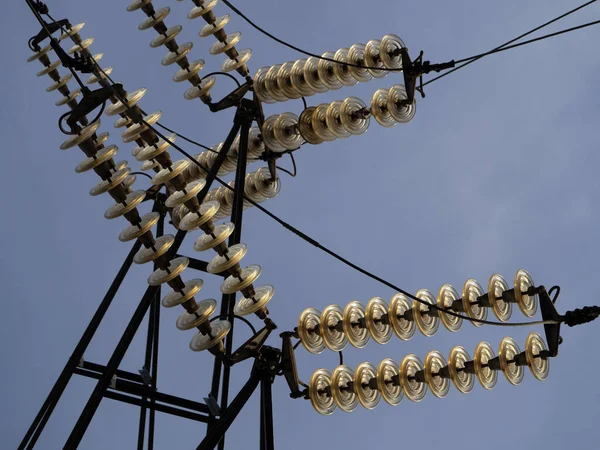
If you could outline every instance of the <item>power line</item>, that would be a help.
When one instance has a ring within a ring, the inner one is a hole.
[[[390,282],[380,277],[352,262],[326,247],[308,235],[283,220],[253,200],[246,196],[245,192],[238,192],[242,197],[256,208],[299,237],[313,246],[328,254],[358,272],[392,289],[405,295],[412,300],[425,305],[429,308],[451,316],[463,319],[472,322],[496,326],[507,327],[519,327],[546,324],[556,324],[561,322],[552,320],[508,323],[491,321],[473,318],[442,308],[435,304],[431,304],[396,286]],[[140,121],[142,123],[180,153],[185,156],[202,170],[207,173],[211,172],[201,164],[190,154],[173,142],[166,136],[142,118]],[[127,103],[126,99],[110,84],[109,88],[112,92],[126,107],[127,112],[133,110]],[[236,192],[236,190],[217,176],[215,176],[215,180],[229,190]],[[43,20],[38,14],[35,15],[39,22],[47,29]],[[32,0],[25,0],[29,5]],[[35,9],[30,5],[33,11]]]
[[[596,21],[590,22],[577,26],[565,29],[536,38],[525,41],[504,47],[495,49],[488,52],[483,53],[459,60],[454,62],[460,63],[471,60],[476,60],[488,55],[499,53],[504,51],[509,50],[532,43],[563,34],[595,25],[600,23],[600,19]]]
[[[520,35],[493,49],[493,51],[501,49],[543,28],[576,12],[596,2],[598,0],[591,0],[543,24],[527,32]],[[472,59],[468,61],[429,80],[423,84],[423,86],[427,85],[448,75],[480,59],[486,55],[482,55]]]
[[[347,62],[342,62],[307,51],[278,38],[256,24],[238,9],[228,0],[222,0],[231,10],[237,14],[251,26],[271,39],[287,47],[305,55],[337,64],[342,64],[346,66],[393,72],[399,72],[403,70],[402,68],[371,67]],[[552,37],[558,35],[600,23],[600,21],[593,22],[583,25],[547,35],[512,46],[506,46],[506,45],[534,32],[593,3],[598,0],[592,0],[588,2],[526,33],[491,51],[459,60],[454,62],[459,63],[469,61],[469,63],[474,62],[469,60],[476,60],[488,55]],[[433,79],[424,84],[428,84],[434,81]],[[455,68],[453,71],[459,69]]]
[[[395,72],[399,72],[404,69],[400,68],[397,69],[380,67],[373,67],[345,62],[342,63],[333,59],[329,58],[304,50],[285,41],[275,36],[256,24],[230,2],[227,0],[222,0],[229,8],[247,22],[252,27],[261,33],[273,40],[289,48],[307,56],[351,67],[356,67],[365,69],[382,70]]]

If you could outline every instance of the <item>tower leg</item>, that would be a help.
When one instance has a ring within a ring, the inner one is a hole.
[[[115,295],[133,262],[134,255],[138,252],[142,245],[140,241],[136,241],[129,253],[94,315],[88,325],[81,338],[58,378],[48,396],[20,444],[18,450],[32,449],[36,443],[55,407],[63,393],[73,374],[75,369],[82,358],[89,344],[113,300]]]
[[[105,393],[108,388],[115,373],[134,337],[145,315],[158,292],[159,286],[149,286],[146,291],[139,304],[106,366],[105,372],[103,373],[86,404],[69,437],[64,447],[65,450],[69,450],[76,449],[80,443]]]
[[[262,420],[261,429],[261,450],[274,450],[273,412],[272,395],[272,381],[270,376],[261,380],[261,416]]]

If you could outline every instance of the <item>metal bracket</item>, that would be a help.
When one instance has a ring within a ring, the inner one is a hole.
[[[541,314],[544,321],[549,320],[558,321],[559,323],[555,324],[545,324],[544,327],[550,357],[554,357],[558,355],[558,348],[563,339],[560,337],[560,322],[564,318],[560,315],[559,315],[548,293],[543,285],[540,285],[537,290],[539,298]]]
[[[116,84],[113,86],[100,88],[93,91],[87,90],[84,94],[81,100],[77,105],[67,116],[66,122],[73,133],[77,132],[79,127],[77,123],[98,107],[106,103],[113,95],[113,88],[122,88],[122,84]]]
[[[112,376],[109,387],[113,389],[116,389],[116,385],[117,381],[118,378],[116,374]]]
[[[50,43],[51,46],[59,58],[63,66],[67,68],[72,69],[79,71],[83,73],[91,73],[96,65],[90,57],[81,56],[76,52],[74,57],[70,57],[59,44],[58,40],[51,38]]]
[[[203,398],[206,404],[210,411],[211,415],[218,417],[221,415],[221,409],[218,403],[211,393],[210,394],[209,392],[208,397]]]
[[[415,91],[419,92],[424,99],[425,95],[424,93],[422,75],[430,73],[432,71],[438,72],[455,66],[455,62],[454,60],[444,63],[436,64],[432,64],[428,61],[423,61],[424,52],[421,50],[419,56],[413,61],[411,59],[407,48],[402,48],[399,50],[402,60],[402,67],[407,95],[408,98],[404,101],[409,105],[414,102]],[[419,81],[419,85],[417,85],[417,78]]]
[[[144,385],[149,386],[151,385],[152,379],[150,374],[148,370],[144,365],[141,370],[140,368],[138,371],[142,379]]]
[[[251,86],[249,82],[246,82],[226,96],[221,100],[216,103],[210,103],[209,108],[211,112],[217,112],[238,105],[243,98],[250,89]]]
[[[295,337],[295,332],[285,332],[280,334],[280,336],[283,340],[281,354],[282,352],[281,363],[281,367],[285,378],[291,391],[290,396],[293,398],[298,398],[303,395],[299,388],[299,380],[296,366],[295,355],[291,337]]]
[[[232,355],[228,361],[231,366],[252,357],[257,357],[261,354],[261,350],[270,333],[278,327],[275,324],[271,319],[268,318],[264,320],[265,326],[238,348]]]
[[[45,22],[44,21],[45,25],[37,35],[30,38],[29,43],[32,50],[39,52],[41,49],[39,44],[46,38],[51,38],[51,34],[57,31],[63,27],[68,29],[72,27],[70,23],[67,19],[63,19],[50,23]]]

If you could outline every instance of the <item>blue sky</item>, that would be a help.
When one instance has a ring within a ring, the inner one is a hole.
[[[446,282],[460,288],[468,277],[484,283],[495,272],[511,280],[516,270],[524,266],[539,284],[562,286],[559,311],[598,303],[598,195],[598,80],[600,68],[594,43],[600,38],[600,28],[591,28],[490,57],[430,85],[412,123],[385,130],[373,120],[366,134],[313,147],[308,145],[297,152],[298,175],[294,180],[283,174],[281,194],[264,206],[324,244],[409,291],[427,288],[435,292]],[[3,252],[0,260],[5,302],[0,324],[1,383],[0,432],[7,449],[17,447],[130,248],[116,239],[126,222],[105,220],[102,213],[112,203],[107,196],[91,198],[87,191],[98,182],[94,174],[77,175],[73,169],[84,156],[79,150],[59,151],[63,138],[55,123],[64,109],[53,106],[59,95],[44,92],[50,78],[35,78],[40,63],[26,63],[28,38],[40,31],[23,1],[0,18],[2,73],[0,123],[3,139],[5,213],[0,225]],[[597,423],[600,388],[593,375],[600,367],[597,324],[562,331],[565,341],[546,381],[540,384],[528,372],[522,385],[514,388],[501,376],[495,390],[485,391],[478,385],[466,396],[453,389],[444,401],[429,395],[419,404],[405,400],[395,409],[382,403],[374,410],[320,417],[307,401],[290,399],[283,379],[274,385],[276,446],[292,450],[314,445],[331,448],[450,445],[494,450],[510,444],[517,448],[596,448],[600,433]],[[329,0],[237,2],[237,6],[276,35],[319,54],[395,32],[415,55],[421,48],[432,63],[458,59],[487,50],[578,5],[578,1],[548,2],[540,0],[497,2],[424,0],[420,2]],[[144,86],[149,90],[141,105],[147,111],[163,110],[162,122],[211,146],[222,141],[231,123],[232,111],[212,115],[202,103],[183,100],[184,87],[170,81],[175,69],[159,65],[167,50],[148,47],[154,32],[136,30],[144,15],[125,11],[126,1],[49,1],[53,17],[87,22],[81,35],[95,37],[92,52],[104,52],[103,67],[114,66],[113,77],[131,91]],[[244,263],[262,265],[261,283],[273,284],[277,292],[269,308],[281,331],[293,328],[301,310],[381,296],[388,300],[395,293],[317,251],[254,209],[246,212],[242,240],[250,247]],[[162,310],[159,390],[199,400],[207,393],[213,358],[187,350],[191,335],[175,329],[176,311]],[[349,366],[416,353],[421,359],[434,348],[446,355],[454,345],[463,345],[472,353],[478,341],[487,340],[496,349],[503,336],[512,335],[522,347],[529,329],[476,328],[467,323],[454,335],[443,329],[430,339],[418,334],[408,343],[394,339],[384,347],[372,342],[364,349],[344,351]],[[87,360],[105,364],[142,293],[151,267],[134,266],[86,355]],[[133,448],[137,438],[138,409],[104,399],[80,448]],[[74,378],[41,438],[38,448],[60,448],[93,387],[92,380]],[[301,56],[263,37],[234,15],[225,30],[244,34],[237,49],[253,48],[250,69],[295,60]],[[218,69],[222,59],[208,54],[213,38],[199,39],[200,22],[186,19],[193,2],[161,1],[153,4],[173,8],[166,25],[185,25],[178,43],[193,41],[192,59],[205,58],[204,74]],[[204,435],[204,425],[158,414],[155,448],[194,448]],[[255,395],[227,436],[228,446],[258,445],[258,399]],[[403,82],[399,74],[308,99],[310,106],[355,95],[368,102],[376,89]],[[335,368],[338,356],[330,352],[315,356],[298,349],[299,377],[306,381],[317,367]],[[142,365],[145,330],[140,332],[123,362],[124,369],[135,371]],[[598,19],[600,12],[596,4],[551,27],[551,31]],[[102,128],[135,168],[138,163],[129,155],[134,145],[122,143],[110,117],[104,117]],[[266,114],[303,110],[300,100],[265,107]],[[249,373],[248,363],[233,368],[232,393],[237,391]],[[219,280],[207,276],[199,299],[218,296]],[[229,79],[219,79],[213,93],[217,99],[232,89]],[[196,232],[181,247],[191,255]],[[230,11],[221,3],[214,8],[219,16]],[[235,342],[248,338],[241,326]],[[136,182],[138,189],[148,186],[144,177]],[[188,269],[183,279],[199,276]],[[512,320],[525,318],[515,309]]]

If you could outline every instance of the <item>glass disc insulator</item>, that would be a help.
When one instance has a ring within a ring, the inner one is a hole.
[[[316,135],[323,141],[332,141],[336,139],[335,135],[332,132],[329,128],[327,124],[326,118],[326,114],[329,104],[325,103],[326,104],[321,104],[315,107],[312,117],[312,121],[313,129]]]
[[[380,50],[380,58],[386,68],[393,69],[402,69],[402,57],[399,49],[406,48],[404,43],[397,35],[391,34],[387,34],[381,39]]]
[[[252,55],[252,50],[248,48],[249,49],[244,49],[238,52],[238,56],[234,59],[226,59],[221,65],[221,70],[224,72],[229,72],[240,69],[242,67],[244,67]],[[246,75],[248,74],[247,67],[244,71]]]
[[[188,19],[192,20],[202,16],[202,15],[206,14],[211,11],[218,2],[218,0],[210,0],[206,2],[200,2],[203,6],[197,6],[193,8],[190,11],[187,16]]]
[[[517,303],[522,313],[528,317],[531,317],[535,315],[537,311],[537,294],[532,296],[527,294],[527,290],[531,287],[535,286],[531,276],[525,269],[519,269],[516,274],[514,280],[514,292]]]
[[[290,62],[285,62],[287,63],[282,64],[278,71],[277,76],[277,84],[280,90],[287,98],[292,99],[299,99],[302,95],[296,90],[291,81],[291,71],[294,63]]]
[[[408,297],[401,293],[397,293],[391,299],[388,311],[388,317],[393,330],[398,337],[403,340],[409,340],[415,334],[416,328],[415,320],[408,320],[403,317],[405,313],[409,312],[412,307]]]
[[[417,356],[413,354],[408,354],[402,360],[399,369],[399,379],[405,395],[408,399],[414,402],[420,402],[425,397],[427,390],[427,384],[419,381],[415,378],[416,373],[424,369],[423,364]]]
[[[199,33],[200,37],[206,37],[211,35],[215,33],[224,28],[227,23],[228,23],[231,15],[227,14],[222,16],[215,18],[213,22],[208,24],[203,27]]]
[[[186,42],[178,47],[176,51],[171,51],[162,59],[161,64],[164,66],[168,66],[178,62],[182,60],[190,52],[193,47],[193,42]]]
[[[261,134],[266,147],[274,152],[282,152],[287,149],[281,145],[275,137],[274,130],[274,125],[276,120],[278,119],[279,115],[272,115],[267,118],[263,123],[261,130]]]
[[[351,412],[355,410],[359,403],[358,397],[349,386],[354,381],[354,371],[348,365],[341,365],[336,367],[332,373],[331,380],[331,394],[338,408],[345,412]]]
[[[343,315],[343,330],[351,345],[357,348],[361,348],[367,345],[370,338],[370,335],[366,327],[361,326],[364,322],[366,309],[359,301],[352,301],[345,307]]]
[[[370,387],[370,381],[377,378],[377,372],[375,366],[368,362],[363,362],[357,366],[354,376],[354,389],[362,406],[367,409],[374,409],[380,401],[381,396],[378,390]]]
[[[388,72],[384,70],[384,66],[379,54],[380,50],[380,40],[369,40],[365,46],[364,51],[364,63],[371,75],[376,78],[383,78],[387,76]]]
[[[184,92],[184,98],[187,100],[191,100],[196,98],[208,96],[211,90],[216,82],[216,76],[210,76],[202,79],[199,85],[192,86]]]
[[[488,308],[480,306],[477,302],[479,297],[481,297],[484,293],[483,289],[475,279],[468,279],[463,286],[462,293],[462,298],[463,308],[468,317],[481,320],[487,320]],[[484,324],[477,322],[470,322],[475,326],[479,327]]]
[[[494,358],[495,358],[495,352],[489,343],[485,342],[481,342],[475,347],[474,358],[475,373],[478,379],[483,388],[490,390],[496,385],[498,377],[498,371],[492,369],[488,367],[488,362]]]
[[[306,80],[304,71],[305,67],[306,59],[299,59],[293,63],[290,73],[290,77],[291,83],[294,88],[297,92],[303,96],[311,96],[316,93]]]
[[[267,199],[266,197],[259,193],[256,188],[255,184],[255,180],[256,172],[253,172],[246,175],[244,187],[245,195],[251,200],[257,203],[260,203]]]
[[[248,141],[248,152],[249,156],[256,158],[262,155],[265,150],[264,143],[260,131],[259,127],[252,127],[249,134]],[[236,148],[234,155],[238,153]]]
[[[264,86],[266,90],[270,97],[279,102],[284,102],[288,100],[288,97],[284,95],[281,91],[277,82],[277,74],[281,65],[275,65],[270,67],[265,76]]]
[[[341,48],[334,53],[333,59],[337,62],[333,64],[334,73],[338,80],[345,86],[351,86],[356,85],[357,81],[352,75],[347,64],[347,57],[349,49],[347,48]]]
[[[192,351],[202,351],[219,345],[231,329],[231,324],[226,320],[218,320],[211,322],[211,333],[204,335],[201,333],[196,334],[190,342],[189,346]]]
[[[325,85],[320,79],[318,69],[319,59],[314,57],[309,57],[304,65],[304,77],[306,82],[315,93],[325,93],[328,89]]]
[[[539,380],[544,380],[548,377],[549,371],[549,358],[546,356],[539,356],[547,352],[547,347],[542,337],[537,332],[531,332],[527,337],[525,345],[526,358],[527,364],[535,378]]]
[[[259,310],[263,310],[271,300],[274,294],[274,287],[271,285],[263,285],[265,286],[260,286],[255,289],[255,295],[251,298],[244,297],[239,299],[234,308],[234,313],[237,315],[244,316],[258,312]]]
[[[448,284],[444,284],[439,290],[437,298],[437,304],[440,308],[449,309],[453,312],[450,308],[453,302],[460,298],[458,293],[454,287]],[[463,319],[439,311],[440,319],[445,328],[452,332],[458,331],[462,325]]]
[[[51,63],[51,64],[35,74],[39,77],[46,75],[51,72],[57,69],[63,63],[59,60],[57,60]]]
[[[221,285],[220,289],[223,294],[233,294],[236,292],[241,291],[247,288],[257,280],[263,270],[259,265],[252,264],[241,270],[241,274],[239,279],[237,276],[231,275],[226,278]]]
[[[141,222],[138,223],[138,225],[130,225],[127,227],[119,234],[118,239],[122,242],[127,242],[131,240],[136,239],[144,234],[150,230],[158,221],[160,217],[160,214],[156,212],[151,212],[141,217]]]
[[[91,46],[92,42],[93,43],[95,39],[96,38],[90,37],[80,42],[82,43],[78,44],[77,44],[70,48],[68,52],[72,56],[75,52],[80,53],[84,50]],[[41,50],[44,51],[45,48]]]
[[[408,123],[413,119],[416,113],[416,102],[414,101],[410,104],[407,103],[407,96],[405,87],[402,85],[393,85],[388,92],[388,102],[387,106],[388,110],[394,119],[399,123]]]
[[[471,360],[471,358],[467,351],[462,346],[456,346],[451,350],[448,361],[448,365],[451,379],[456,388],[462,393],[468,393],[474,388],[474,375],[463,370],[465,367],[465,363]]]
[[[261,167],[256,173],[253,180],[254,181],[254,185],[258,194],[266,198],[273,198],[279,194],[280,190],[280,178],[276,177],[273,181],[269,169],[266,167]]]
[[[313,308],[307,308],[300,315],[298,323],[298,333],[303,346],[311,353],[315,354],[319,354],[323,352],[325,348],[324,342],[318,331],[318,325],[319,327],[321,312]]]
[[[205,184],[205,179],[201,179],[187,184],[185,190],[177,191],[170,195],[165,202],[165,206],[172,208],[176,206],[184,203],[197,196],[197,194],[201,191]]]
[[[126,104],[125,104],[119,100],[119,101],[106,107],[105,114],[108,116],[113,116],[122,113],[126,111],[128,106],[132,107],[138,103],[143,97],[146,94],[147,90],[146,88],[141,88],[129,93],[126,98]]]
[[[377,370],[377,385],[383,399],[389,404],[396,407],[401,401],[403,397],[403,391],[399,381],[399,367],[391,358],[386,358],[379,363]]]
[[[147,281],[150,286],[157,286],[164,283],[170,281],[180,275],[187,267],[189,263],[189,259],[185,257],[178,257],[170,261],[167,270],[159,269],[156,270],[149,276]]]
[[[343,309],[338,305],[333,304],[326,307],[321,315],[320,322],[320,333],[326,346],[333,351],[340,351],[344,349],[348,341],[343,331],[338,328],[343,322]]]
[[[317,135],[314,128],[313,117],[314,112],[317,107],[308,107],[301,113],[299,118],[298,125],[300,133],[305,140],[310,144],[316,145],[325,141]]]
[[[443,398],[447,396],[450,388],[450,379],[439,376],[439,372],[446,367],[447,363],[443,355],[438,351],[432,350],[426,356],[424,362],[424,374],[427,385],[432,394],[439,398]]]
[[[312,405],[319,414],[326,415],[331,415],[336,408],[336,405],[330,392],[331,378],[331,373],[325,369],[319,369],[314,372],[309,381],[309,398]]]
[[[336,138],[346,138],[352,135],[347,131],[341,121],[340,112],[342,101],[338,100],[330,103],[327,108],[325,116],[326,120],[327,127]]]
[[[169,15],[170,11],[170,7],[164,7],[154,11],[154,14],[146,18],[139,24],[138,29],[141,31],[148,29],[161,22]]]
[[[382,317],[388,313],[388,306],[382,298],[378,297],[373,297],[368,303],[366,309],[365,316],[367,328],[374,341],[380,344],[385,344],[390,341],[393,334],[391,326],[382,322]]]
[[[222,243],[233,233],[234,229],[234,224],[230,222],[218,225],[213,230],[212,234],[206,234],[198,238],[193,245],[194,250],[200,252],[208,250],[213,248]]]
[[[356,97],[347,97],[342,103],[340,110],[340,118],[346,130],[352,134],[357,135],[365,133],[369,127],[370,119],[370,115],[364,102],[360,99]]]
[[[240,262],[247,252],[247,248],[246,244],[240,243],[239,244],[235,244],[227,248],[227,253],[222,256],[218,254],[215,255],[208,265],[206,269],[208,273],[217,274],[224,272],[230,269]]]
[[[523,366],[517,365],[514,359],[520,352],[518,344],[511,337],[504,337],[500,344],[498,353],[500,362],[501,369],[507,379],[511,384],[516,385],[520,384],[524,377],[524,373]]]
[[[349,50],[347,55],[347,59],[348,63],[353,65],[347,66],[351,74],[357,81],[362,82],[367,82],[371,80],[373,76],[366,68],[356,67],[357,66],[365,66],[364,56],[365,44],[354,44]]]
[[[203,284],[203,279],[192,279],[185,282],[184,287],[181,291],[172,291],[166,295],[162,300],[161,303],[163,307],[170,308],[177,306],[185,302],[191,298],[198,293],[201,288]]]
[[[209,54],[215,55],[223,53],[229,50],[235,46],[239,42],[241,38],[241,32],[236,32],[227,35],[224,42],[218,41],[214,42],[211,46],[209,50]]]
[[[439,327],[439,319],[436,311],[421,302],[413,301],[413,317],[417,327],[418,327],[422,334],[426,336],[431,336],[435,334]],[[423,301],[432,305],[436,304],[436,300],[433,294],[428,289],[422,289],[417,292],[415,296]],[[427,314],[428,311],[432,312],[434,314]]]
[[[488,296],[491,307],[498,320],[505,322],[509,320],[512,314],[512,304],[503,300],[501,297],[505,291],[509,290],[508,284],[500,274],[493,274],[488,283]]]
[[[379,124],[385,127],[390,128],[397,124],[396,120],[392,116],[387,106],[388,100],[388,89],[383,88],[377,90],[374,94],[371,100],[371,106],[370,110],[372,115]]]
[[[134,258],[134,263],[139,264],[145,264],[149,262],[153,261],[166,253],[170,248],[174,242],[174,236],[166,234],[155,239],[153,246],[149,248],[143,247],[137,252]]]
[[[334,52],[326,52],[321,55],[322,58],[328,58],[326,59],[319,59],[317,69],[319,78],[324,85],[330,90],[335,90],[340,89],[343,85],[337,77],[334,71],[334,67],[335,63],[331,61],[334,56]]]
[[[176,326],[178,329],[183,331],[192,329],[206,322],[212,314],[216,308],[217,304],[216,300],[212,299],[207,299],[201,301],[196,304],[196,309],[191,313],[184,311],[178,318],[176,322]]]
[[[183,27],[181,25],[177,25],[170,28],[163,34],[162,33],[155,37],[150,43],[150,47],[157,48],[170,42],[177,37],[177,35],[181,32]]]
[[[253,89],[257,96],[262,102],[270,104],[277,102],[270,94],[266,88],[265,81],[266,83],[266,75],[269,69],[268,67],[264,67],[259,69],[256,73],[254,77],[253,84]]]
[[[279,114],[279,117],[274,121],[273,128],[274,137],[279,144],[286,149],[291,150],[298,149],[304,141],[297,127],[298,125],[298,116],[289,112]]]

